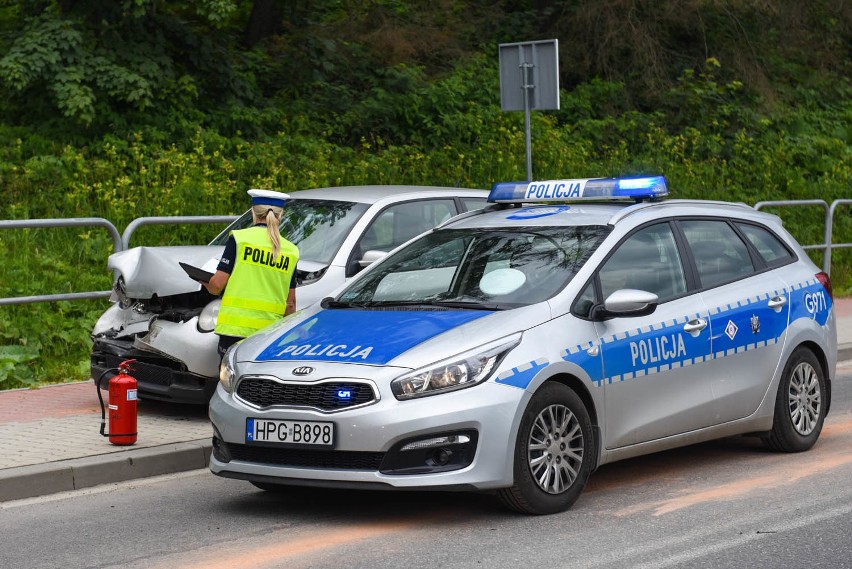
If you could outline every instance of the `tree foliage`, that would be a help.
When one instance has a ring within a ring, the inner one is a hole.
[[[164,122],[211,112],[223,100],[247,105],[258,99],[250,75],[236,70],[240,56],[231,22],[239,19],[243,3],[224,0],[164,3],[153,0],[123,0],[119,2],[73,1],[22,1],[14,17],[1,22],[9,40],[0,62],[0,76],[8,96],[4,109],[7,121],[36,126],[65,133],[76,131],[94,138],[110,130]]]
[[[470,57],[496,57],[496,44],[552,37],[560,40],[561,84],[570,91],[597,79],[627,86],[619,110],[679,110],[668,97],[686,73],[702,73],[708,60],[719,62],[715,75],[767,111],[801,96],[801,87],[834,91],[849,78],[852,37],[852,4],[846,0],[568,0],[430,0],[207,0],[164,2],[160,0],[25,0],[8,3],[0,18],[4,41],[0,53],[0,117],[8,124],[28,125],[49,135],[80,141],[150,129],[169,139],[186,137],[198,126],[255,137],[274,135],[284,121],[308,119],[341,143],[357,145],[362,136],[421,142],[429,125],[411,117],[440,109],[424,100],[435,78],[445,77]],[[475,91],[476,81],[447,105],[491,104],[494,92]]]

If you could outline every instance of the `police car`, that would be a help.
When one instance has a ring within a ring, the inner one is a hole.
[[[209,411],[214,430],[211,472],[273,490],[298,485],[347,488],[493,490],[507,507],[533,515],[565,511],[576,501],[592,472],[601,464],[739,433],[760,436],[772,450],[800,452],[814,446],[829,410],[836,359],[836,334],[830,278],[816,267],[776,217],[737,203],[668,199],[665,178],[654,176],[494,184],[487,208],[456,217],[398,249],[351,281],[338,293],[235,345],[225,356]]]

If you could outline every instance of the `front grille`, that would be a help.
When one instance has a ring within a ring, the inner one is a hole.
[[[130,364],[130,374],[141,383],[145,383],[165,386],[169,386],[174,373],[170,366],[179,369],[180,365],[163,358],[159,363],[168,364],[168,366],[147,363],[137,360]],[[119,357],[108,354],[105,357],[105,368],[117,368],[119,364],[130,358],[126,357]]]
[[[242,400],[259,407],[268,407],[277,405],[298,406],[306,406],[325,411],[335,411],[369,403],[375,400],[375,395],[371,386],[365,383],[334,381],[313,384],[297,383],[286,383],[268,378],[256,377],[245,377],[239,383],[236,393]],[[343,392],[348,393],[348,397],[340,396]]]
[[[377,452],[333,451],[321,450],[289,449],[228,443],[223,443],[232,459],[254,463],[281,466],[313,468],[322,468],[342,470],[357,470],[374,471],[378,470],[384,457],[384,453]]]

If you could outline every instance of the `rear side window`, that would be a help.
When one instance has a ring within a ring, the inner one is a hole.
[[[487,198],[474,198],[462,197],[461,200],[464,205],[465,211],[471,211],[480,209],[488,205]]]
[[[380,213],[365,233],[360,242],[361,253],[371,250],[389,251],[412,238],[435,227],[444,221],[457,214],[455,203],[452,199],[434,199],[401,203],[390,206]]]
[[[744,277],[754,273],[754,266],[746,245],[728,223],[724,221],[702,220],[684,220],[679,223],[692,251],[702,288],[708,288]]]
[[[737,226],[751,243],[768,266],[772,267],[785,264],[794,260],[793,255],[778,237],[765,228],[749,224],[738,223]]]

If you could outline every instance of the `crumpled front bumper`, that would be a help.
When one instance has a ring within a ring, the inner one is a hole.
[[[178,403],[206,405],[215,391],[218,381],[218,377],[203,376],[189,371],[184,363],[164,355],[136,348],[130,339],[116,339],[104,337],[94,337],[91,355],[91,377],[96,381],[100,380],[100,388],[107,389],[110,378],[117,374],[117,368],[120,363],[128,359],[136,360],[131,366],[130,375],[137,380],[139,397],[145,399],[153,399]],[[214,349],[212,357],[217,357]],[[216,340],[215,334],[209,334]]]

